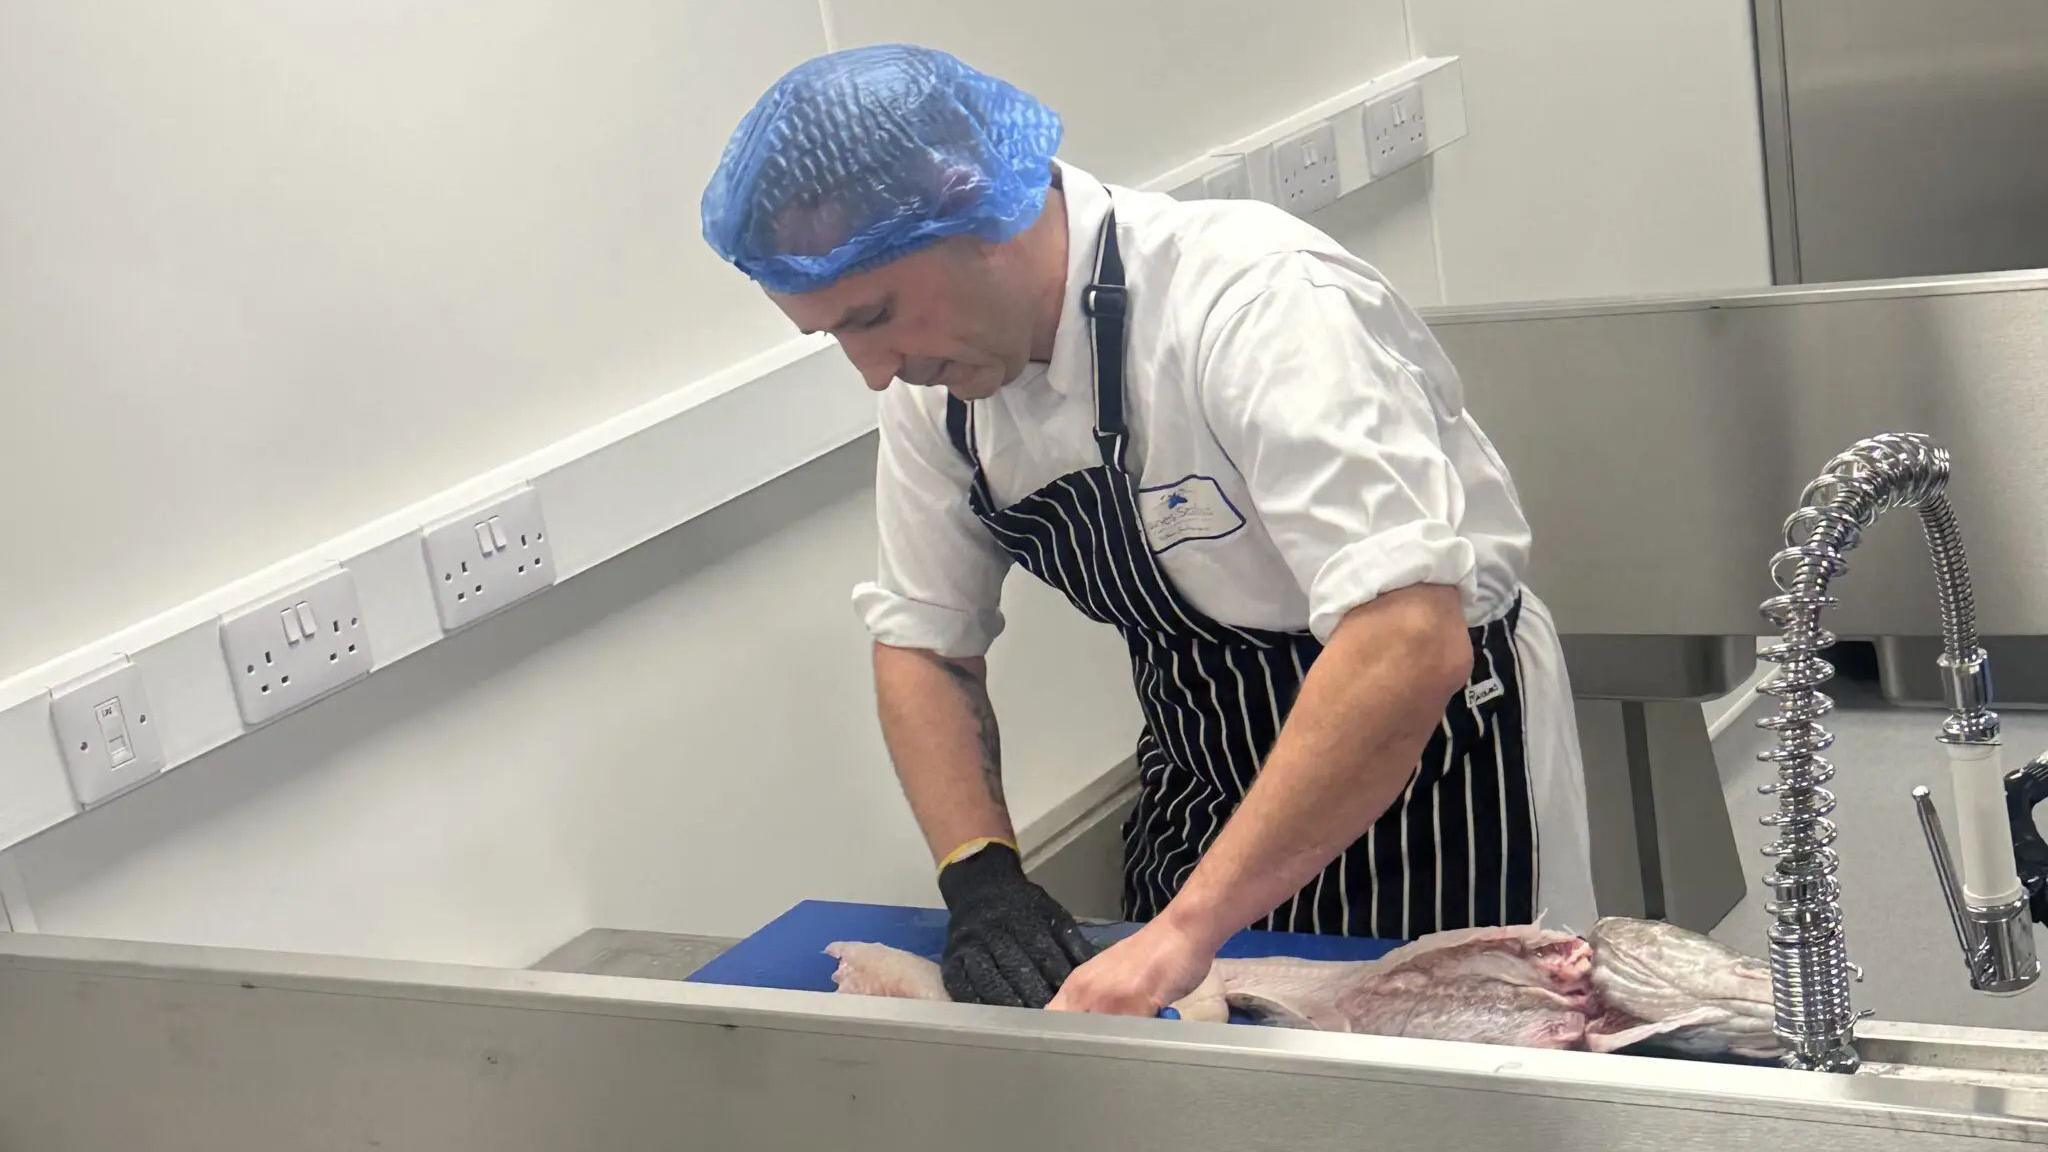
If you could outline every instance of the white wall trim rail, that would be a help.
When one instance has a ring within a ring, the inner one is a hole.
[[[420,529],[525,483],[538,494],[560,583],[862,436],[875,427],[874,400],[827,337],[809,337],[789,342],[104,638],[0,682],[0,851],[81,813],[52,727],[50,689],[126,657],[140,674],[157,723],[165,760],[162,775],[246,733],[218,636],[219,617],[340,567],[354,579],[375,668],[385,667],[444,637],[419,536]],[[1422,81],[1430,107],[1431,150],[1464,134],[1463,102],[1455,56],[1417,60],[1145,183],[1155,190],[1178,190],[1222,155],[1243,154],[1325,118],[1356,125],[1363,100],[1403,84]],[[1365,183],[1363,141],[1339,149],[1346,192]]]
[[[216,620],[223,614],[340,565],[354,576],[377,668],[386,666],[443,638],[418,534],[421,528],[496,493],[528,482],[537,491],[550,530],[559,583],[855,439],[874,428],[874,400],[826,337],[799,338],[170,610],[0,683],[0,849],[18,842],[79,812],[49,719],[49,688],[125,654],[141,673],[156,716],[168,771],[245,733],[221,650]]]
[[[1270,164],[1273,145],[1327,120],[1335,125],[1338,150],[1339,195],[1347,195],[1374,181],[1368,161],[1363,112],[1366,102],[1410,84],[1420,87],[1427,109],[1427,136],[1423,155],[1430,155],[1468,134],[1459,56],[1421,57],[1229,143],[1210,149],[1207,153],[1144,184],[1144,188],[1190,196],[1197,182],[1225,157],[1245,157],[1254,198],[1273,201]]]

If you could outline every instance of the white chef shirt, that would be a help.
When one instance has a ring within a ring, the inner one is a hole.
[[[1130,302],[1126,379],[1127,464],[1144,490],[1147,534],[1166,576],[1197,608],[1222,623],[1274,630],[1308,629],[1326,642],[1345,613],[1385,592],[1423,582],[1459,587],[1468,625],[1503,615],[1519,590],[1531,536],[1504,464],[1464,407],[1461,381],[1424,324],[1373,268],[1312,227],[1278,208],[1252,201],[1192,202],[1117,187],[1115,205]],[[945,391],[897,384],[882,395],[878,482],[879,574],[854,594],[869,631],[881,643],[960,657],[984,654],[1001,629],[1000,588],[1010,560],[967,506],[972,469],[945,434]],[[1091,336],[1079,295],[1091,279],[1109,190],[1083,171],[1062,163],[1069,251],[1066,299],[1051,357],[973,408],[975,439],[994,501],[1004,507],[1067,473],[1097,465]]]

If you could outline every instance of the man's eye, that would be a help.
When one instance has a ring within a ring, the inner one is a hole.
[[[885,309],[878,312],[861,324],[861,329],[870,330],[878,328],[888,322],[892,315],[889,310]]]

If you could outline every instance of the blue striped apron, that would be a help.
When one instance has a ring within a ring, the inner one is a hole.
[[[1088,617],[1117,627],[1127,644],[1144,725],[1137,747],[1138,801],[1124,828],[1123,911],[1130,920],[1149,920],[1174,896],[1248,790],[1322,646],[1306,631],[1275,631],[1224,624],[1205,615],[1174,588],[1148,542],[1138,505],[1139,481],[1125,466],[1124,351],[1128,300],[1112,210],[1099,236],[1095,280],[1083,290],[1095,361],[1096,436],[1102,464],[1062,476],[1005,508],[995,507],[975,443],[972,406],[948,396],[948,436],[975,469],[968,497],[972,510],[1016,562],[1059,591]],[[1304,889],[1265,916],[1263,927],[1280,930],[1409,939],[1440,929],[1528,922],[1535,913],[1537,836],[1526,764],[1520,667],[1514,638],[1520,602],[1503,617],[1470,630],[1475,665],[1467,691],[1456,693],[1396,803]]]

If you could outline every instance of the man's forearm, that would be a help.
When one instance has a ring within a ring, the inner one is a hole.
[[[900,781],[935,861],[967,841],[982,837],[1015,839],[1002,792],[1000,741],[996,718],[986,688],[986,662],[981,659],[948,659],[929,652],[874,645],[874,671],[881,726]]]
[[[1211,949],[1300,890],[1394,804],[1440,720],[1449,697],[1469,676],[1471,653],[1456,589],[1419,586],[1389,593],[1347,615],[1314,665],[1252,788],[1161,918]]]

